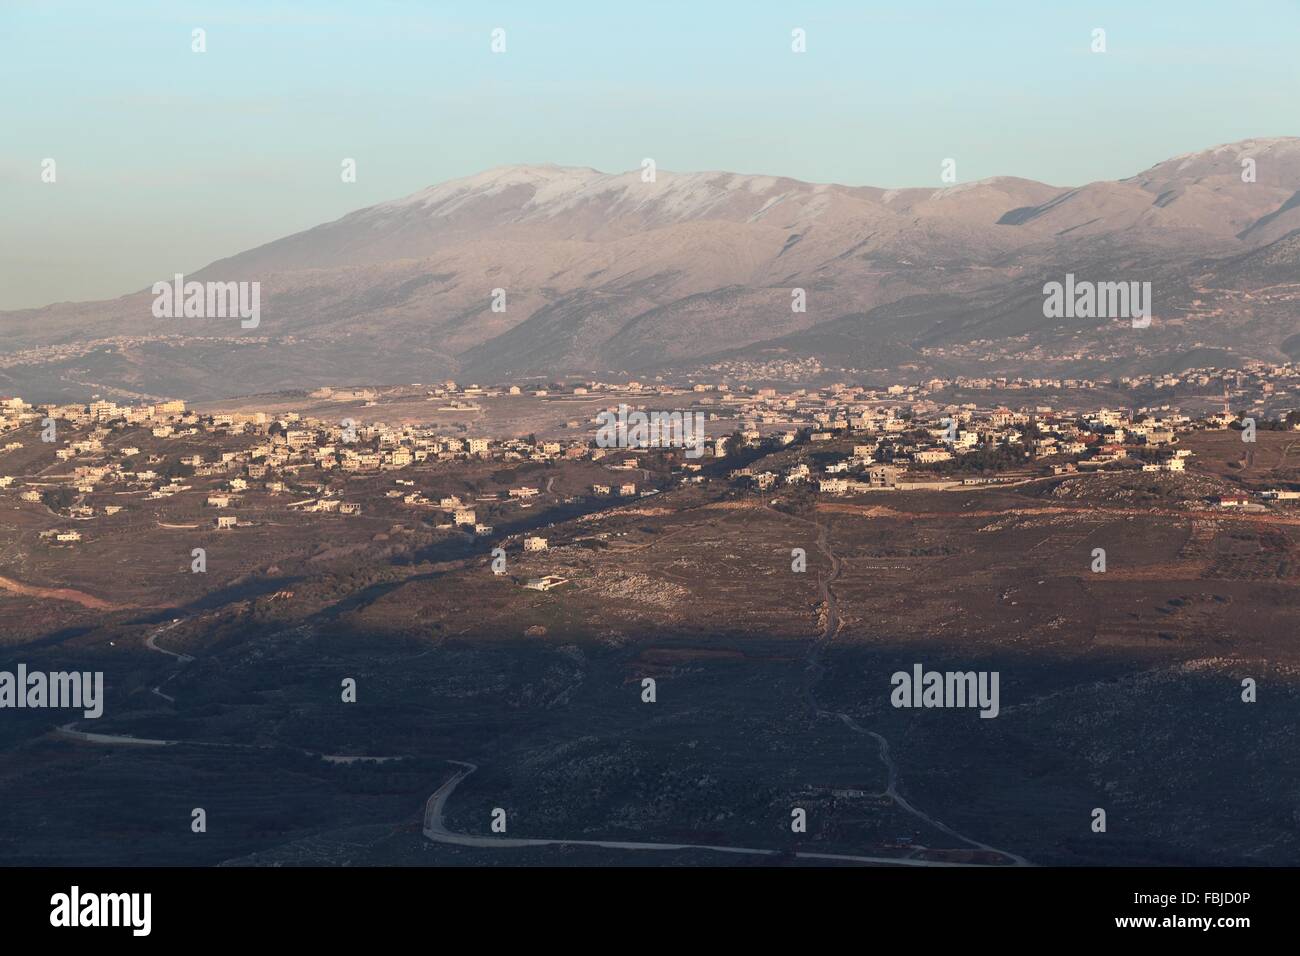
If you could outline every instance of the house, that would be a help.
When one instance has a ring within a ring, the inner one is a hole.
[[[462,525],[473,526],[477,523],[474,509],[457,509],[454,514],[454,523],[459,526]]]
[[[1224,508],[1235,507],[1243,507],[1247,504],[1249,500],[1245,494],[1232,493],[1219,496],[1216,502],[1219,506]]]
[[[73,530],[59,532],[56,536],[56,540],[60,542],[77,542],[81,540],[80,532]]]
[[[234,516],[219,516],[215,518],[215,527],[220,530],[230,529],[236,527],[238,519]]]
[[[523,546],[525,552],[539,552],[547,550],[548,546],[548,539],[538,536],[529,536],[524,538]]]
[[[626,483],[619,486],[618,494],[623,497],[630,497],[636,495],[636,487],[635,483]]]
[[[567,582],[567,579],[554,575],[548,575],[544,577],[529,579],[524,587],[539,591],[547,591]]]
[[[339,510],[340,514],[349,515],[359,515],[361,512],[361,504],[354,502],[344,502],[339,504]]]
[[[868,470],[868,481],[871,487],[890,488],[895,487],[900,470],[896,467],[888,465],[877,465]]]
[[[947,449],[926,449],[915,452],[914,459],[918,464],[925,464],[936,463],[951,460],[953,456]]]

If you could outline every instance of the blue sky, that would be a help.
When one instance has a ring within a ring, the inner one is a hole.
[[[496,165],[553,162],[621,172],[650,156],[665,170],[719,169],[880,186],[937,185],[942,158],[955,157],[959,181],[1014,174],[1063,186],[1129,175],[1169,156],[1243,138],[1300,134],[1300,0],[1069,2],[1062,0],[913,0],[909,2],[676,2],[479,2],[227,0],[223,2],[0,0],[0,309],[114,296],[382,200]],[[344,157],[357,160],[358,182],[339,181]],[[807,53],[789,50],[794,27],[807,30]],[[191,30],[207,30],[207,53],[191,52]],[[507,52],[490,52],[491,30],[505,28]],[[1092,30],[1106,29],[1107,53],[1091,53]],[[57,162],[57,183],[41,183],[41,161]]]

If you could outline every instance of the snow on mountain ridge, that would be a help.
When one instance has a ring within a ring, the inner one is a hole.
[[[750,221],[760,218],[765,211],[799,196],[841,191],[861,195],[876,188],[813,183],[782,177],[714,171],[679,173],[659,168],[654,184],[641,182],[641,169],[609,174],[593,168],[548,164],[502,166],[436,184],[412,194],[359,211],[353,215],[380,216],[422,208],[434,216],[451,216],[477,201],[490,200],[512,189],[532,189],[531,195],[517,203],[517,222],[551,218],[593,201],[608,202],[611,213],[650,212],[696,219],[742,196],[760,197],[763,201],[741,217]],[[1173,157],[1118,182],[1138,182],[1155,174],[1176,175],[1190,169],[1199,160],[1211,160],[1228,151],[1244,156],[1277,151],[1283,156],[1300,155],[1300,137],[1267,137],[1247,139]],[[1047,185],[1018,177],[995,176],[940,188],[908,187],[879,190],[877,201],[887,206],[900,197],[925,195],[932,200],[951,197],[978,187],[996,187],[1004,183],[1043,187]],[[772,193],[784,185],[780,195]]]
[[[419,209],[435,217],[449,217],[478,202],[491,200],[513,189],[531,190],[531,195],[515,204],[514,220],[522,222],[559,217],[589,202],[603,203],[611,215],[631,213],[651,214],[655,218],[699,219],[729,203],[758,204],[754,210],[746,210],[745,218],[752,218],[793,196],[809,196],[826,192],[830,187],[772,176],[714,172],[678,173],[659,169],[653,182],[643,182],[641,170],[610,174],[584,167],[546,166],[506,166],[438,184],[410,195],[359,211],[356,215],[378,219]],[[792,187],[773,195],[784,183]]]

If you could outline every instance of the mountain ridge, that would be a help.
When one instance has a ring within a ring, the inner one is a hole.
[[[1250,139],[1172,157],[1124,179],[1063,188],[1008,175],[937,187],[884,188],[807,182],[773,175],[657,170],[651,183],[637,170],[621,173],[543,164],[502,166],[428,187],[216,261],[186,278],[202,281],[259,281],[263,286],[261,326],[247,331],[226,320],[157,320],[148,290],[97,303],[65,303],[0,315],[8,334],[0,352],[0,389],[28,389],[42,375],[53,378],[52,394],[93,387],[148,393],[164,386],[194,399],[347,379],[423,380],[452,375],[489,379],[550,373],[584,375],[690,370],[779,341],[784,349],[818,326],[916,297],[955,296],[975,315],[1006,307],[1001,319],[955,321],[951,315],[912,315],[910,327],[890,327],[889,348],[923,356],[936,370],[1023,363],[1012,356],[1060,344],[1062,330],[1033,313],[1034,287],[1067,271],[1116,279],[1151,278],[1164,292],[1164,351],[1209,338],[1248,357],[1286,358],[1277,330],[1296,314],[1290,298],[1204,304],[1223,292],[1194,291],[1197,270],[1287,242],[1300,226],[1300,137]],[[1117,371],[1140,369],[1150,354],[1116,348],[1115,330],[1079,329],[1099,359]],[[1035,339],[1038,345],[971,349],[980,325]],[[1265,272],[1237,265],[1232,282],[1253,282]],[[807,312],[790,309],[794,288],[805,289]],[[1286,276],[1286,257],[1266,270],[1273,281]],[[29,364],[28,353],[52,348],[61,353]],[[494,289],[505,289],[505,312],[493,311]],[[1067,368],[1071,361],[1054,354],[1045,367]],[[1245,159],[1254,160],[1254,182],[1242,177]],[[283,351],[283,359],[253,354],[268,349]]]

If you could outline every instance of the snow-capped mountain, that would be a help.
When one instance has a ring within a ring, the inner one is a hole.
[[[1240,355],[1279,358],[1300,326],[1287,295],[1207,305],[1219,292],[1204,279],[1223,263],[1233,276],[1276,275],[1280,252],[1300,225],[1300,138],[1246,140],[1170,159],[1127,179],[1068,188],[1008,177],[944,186],[897,189],[807,183],[783,177],[717,172],[604,173],[588,168],[509,165],[433,186],[214,263],[190,279],[261,282],[263,318],[255,331],[221,319],[157,319],[148,290],[107,302],[68,304],[1,314],[0,390],[67,394],[87,386],[193,397],[312,385],[325,381],[420,381],[448,375],[486,379],[566,373],[608,375],[793,356],[859,369],[944,370],[968,366],[1009,368],[1031,356],[1076,356],[1075,366],[1129,368],[1175,364],[1182,341],[1209,342]],[[1163,334],[1132,350],[1108,340],[1106,328],[1060,328],[1040,315],[1041,285],[1066,273],[1154,281]],[[806,312],[791,308],[795,288],[805,289]],[[1084,348],[1056,349],[1063,335]],[[1274,265],[1252,267],[1253,252]]]

